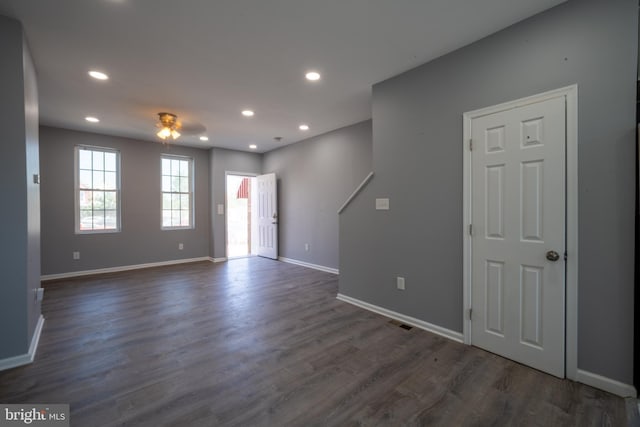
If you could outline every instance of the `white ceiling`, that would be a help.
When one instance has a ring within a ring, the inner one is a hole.
[[[215,146],[248,151],[249,143],[258,144],[258,153],[371,118],[371,86],[565,1],[563,0],[181,0],[0,0],[0,14],[22,21],[38,72],[41,124],[154,141],[158,111],[174,112],[185,125],[202,124],[210,140],[203,144],[196,135],[184,135],[179,140],[181,144],[203,147]],[[89,69],[100,69],[110,74],[110,80],[100,83],[87,76]],[[306,81],[303,74],[310,69],[318,70],[324,76],[317,84]],[[90,124],[83,119],[89,114],[101,118],[99,124]],[[239,113],[246,108],[254,109],[255,116],[247,119]],[[306,133],[297,129],[302,122],[311,126]],[[281,143],[274,142],[276,136],[284,137]]]

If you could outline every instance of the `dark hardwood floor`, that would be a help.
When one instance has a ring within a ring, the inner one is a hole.
[[[310,426],[314,425],[429,426],[602,426],[626,425],[625,404],[623,399],[578,383],[561,380],[494,355],[415,328],[407,330],[390,323],[388,319],[336,300],[338,276],[265,259],[251,258],[216,264],[205,262],[60,281],[47,284],[42,310],[46,319],[35,363],[0,373],[0,403],[70,403],[72,426]]]

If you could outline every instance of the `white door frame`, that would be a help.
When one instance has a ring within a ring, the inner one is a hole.
[[[471,332],[471,321],[468,315],[472,300],[472,250],[469,226],[472,222],[471,184],[473,176],[470,145],[472,120],[479,117],[558,97],[564,97],[566,104],[566,249],[567,253],[565,286],[566,298],[565,315],[566,319],[565,340],[565,374],[568,379],[577,380],[578,340],[578,148],[577,105],[578,85],[569,86],[513,101],[468,112],[463,114],[463,243],[464,252],[463,273],[463,327],[464,343],[470,345],[472,341]]]
[[[255,177],[259,174],[243,172],[225,171],[225,175],[224,194],[224,216],[225,244],[225,258],[229,260],[228,253],[228,207],[227,181],[228,174],[229,175],[248,177]],[[250,254],[249,256],[254,256],[254,254]]]

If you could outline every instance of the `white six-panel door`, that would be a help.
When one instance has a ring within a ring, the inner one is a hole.
[[[471,296],[472,300],[471,343],[477,346],[560,377],[564,377],[565,313],[565,168],[566,125],[563,96],[471,119],[470,131],[473,143],[471,154],[471,208],[472,212],[471,263]]]
[[[273,173],[262,175],[257,177],[258,194],[258,247],[257,254],[260,256],[276,259],[278,258],[278,241],[277,184],[276,175]]]

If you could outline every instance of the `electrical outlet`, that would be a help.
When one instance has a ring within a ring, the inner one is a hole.
[[[183,243],[179,243],[178,245],[178,249],[181,250],[185,249],[184,248],[184,247]]]
[[[79,260],[80,258],[80,252],[78,251],[74,251],[73,254],[73,259],[75,260]]]
[[[310,250],[310,246],[309,243],[305,243],[305,246],[304,244],[305,251],[309,251]]]
[[[402,277],[397,277],[396,281],[397,289],[400,290],[405,290],[405,279]]]

